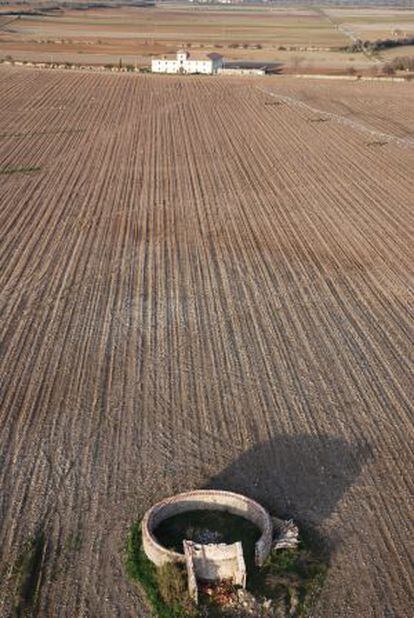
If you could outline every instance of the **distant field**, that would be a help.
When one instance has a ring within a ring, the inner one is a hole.
[[[414,11],[393,9],[331,9],[280,7],[210,7],[166,4],[151,8],[94,9],[86,11],[66,11],[56,15],[38,16],[24,16],[0,28],[0,57],[10,56],[19,59],[66,61],[85,63],[116,63],[121,58],[128,63],[144,66],[149,64],[151,56],[172,53],[181,45],[189,45],[193,50],[218,51],[230,60],[247,60],[282,61],[286,67],[297,64],[298,54],[301,59],[301,65],[313,69],[325,70],[354,67],[359,69],[373,64],[365,55],[353,56],[335,50],[351,42],[353,36],[372,39],[391,36],[392,31],[397,30],[404,34],[414,32]],[[294,50],[286,51],[278,48],[294,46]],[[310,52],[306,48],[320,48]]]
[[[316,530],[331,553],[331,568],[314,615],[323,618],[409,616],[413,605],[411,539],[413,503],[413,389],[412,372],[414,291],[412,181],[414,158],[414,89],[412,83],[330,82],[281,77],[245,78],[152,76],[21,69],[2,66],[0,72],[0,307],[2,314],[0,448],[0,614],[34,617],[146,617],[150,615],[140,590],[127,580],[124,565],[125,539],[130,526],[153,502],[178,491],[210,486],[243,491],[275,511]],[[27,543],[35,537],[41,550],[27,589],[20,573]]]
[[[183,44],[194,50],[219,51],[229,60],[251,60],[269,62],[281,62],[288,71],[294,67],[309,71],[345,70],[351,66],[357,69],[368,69],[374,61],[362,54],[352,55],[336,51],[356,38],[390,37],[392,32],[401,32],[401,36],[414,32],[414,11],[393,9],[333,9],[274,7],[210,7],[168,4],[150,8],[93,9],[86,11],[65,11],[57,15],[22,17],[13,21],[5,17],[0,17],[0,59],[9,56],[21,60],[29,60],[99,64],[118,63],[120,58],[126,63],[141,66],[148,65],[152,56],[174,53]],[[387,52],[377,58],[385,60],[396,54]],[[410,55],[414,48],[410,48],[403,53]],[[294,47],[290,51],[281,48]]]
[[[373,40],[374,39],[393,38],[395,31],[401,36],[414,36],[414,8],[411,10],[400,10],[386,7],[375,9],[352,7],[348,8],[331,8],[325,9],[326,13],[343,26],[348,27],[361,39]]]
[[[395,48],[386,50],[381,53],[381,57],[385,60],[391,60],[396,57],[407,56],[414,57],[414,46],[403,46]]]

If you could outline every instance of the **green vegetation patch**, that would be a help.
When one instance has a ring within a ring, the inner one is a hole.
[[[317,597],[322,589],[328,569],[329,561],[327,554],[312,533],[301,531],[299,548],[273,550],[264,564],[261,568],[256,567],[248,573],[247,589],[257,597],[263,597],[274,600],[280,608],[285,608],[286,616],[291,615],[301,617],[307,616],[314,605]]]
[[[309,615],[323,586],[329,563],[328,556],[317,536],[302,529],[298,549],[280,549],[272,551],[262,568],[254,565],[254,546],[260,534],[255,526],[246,520],[221,511],[194,511],[169,518],[156,529],[157,539],[166,546],[177,551],[182,550],[182,539],[192,536],[195,540],[202,530],[214,531],[223,534],[226,543],[242,540],[247,569],[247,590],[261,603],[270,600],[278,615],[305,617]],[[146,557],[142,545],[140,521],[132,525],[128,539],[126,564],[128,576],[139,583],[144,589],[155,616],[161,618],[234,617],[238,611],[224,605],[218,605],[213,598],[206,595],[201,591],[198,608],[194,606],[188,597],[186,569],[179,565],[168,564],[159,569]],[[233,594],[238,591],[229,585],[225,594]],[[235,524],[235,519],[240,520],[241,528]],[[232,526],[231,531],[227,527],[230,521]]]
[[[15,609],[16,616],[30,616],[36,602],[40,585],[41,569],[44,557],[46,546],[44,533],[41,531],[34,536],[28,539],[15,565],[13,574],[17,579],[17,595]]]
[[[3,166],[5,167],[0,167],[0,175],[9,175],[17,173],[32,173],[37,172],[41,170],[41,168],[37,166]]]
[[[10,138],[31,137],[49,135],[73,134],[80,133],[84,133],[86,129],[61,129],[59,130],[48,130],[40,131],[22,132],[4,133],[0,133],[0,139]]]
[[[197,616],[192,610],[187,597],[186,571],[177,565],[168,565],[161,569],[157,569],[153,563],[147,558],[142,547],[141,526],[140,522],[135,522],[131,528],[127,543],[126,567],[129,577],[139,583],[144,589],[155,616],[162,618],[183,618]]]

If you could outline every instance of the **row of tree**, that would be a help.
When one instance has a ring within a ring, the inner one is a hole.
[[[384,65],[383,69],[385,73],[391,74],[397,71],[414,71],[414,57],[406,56],[402,57],[397,57],[392,60]]]
[[[414,45],[414,37],[404,37],[406,38],[392,39],[380,39],[372,41],[367,40],[365,41],[358,39],[344,49],[348,52],[352,53],[365,52],[372,53],[378,51],[390,48],[402,46]]]

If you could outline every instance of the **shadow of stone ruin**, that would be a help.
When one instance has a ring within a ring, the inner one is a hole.
[[[285,518],[294,518],[297,522],[311,527],[318,526],[333,513],[337,505],[346,492],[356,481],[363,467],[372,456],[370,447],[366,444],[350,443],[339,437],[300,434],[295,436],[280,435],[267,442],[255,446],[241,455],[221,472],[211,478],[205,488],[222,489],[242,493],[258,501],[273,514]]]

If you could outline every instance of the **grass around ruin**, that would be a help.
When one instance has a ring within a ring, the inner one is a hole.
[[[260,568],[255,567],[248,573],[247,588],[253,594],[258,597],[264,597],[277,601],[280,607],[285,609],[287,615],[302,617],[307,616],[314,605],[323,585],[328,570],[329,562],[328,556],[313,534],[308,531],[301,529],[299,546],[295,549],[279,549],[271,552],[264,565]]]
[[[263,567],[255,567],[253,560],[246,559],[247,573],[247,590],[258,600],[271,600],[281,616],[305,617],[309,615],[323,586],[329,563],[328,557],[316,536],[302,529],[299,547],[295,549],[281,549],[271,552]],[[127,544],[126,566],[129,577],[139,583],[144,589],[155,616],[162,618],[195,618],[203,616],[217,617],[234,616],[229,608],[215,604],[211,598],[200,597],[200,604],[197,608],[190,602],[187,593],[185,568],[171,564],[158,570],[146,556],[142,546],[141,527],[140,522],[135,522],[131,528]],[[179,537],[189,524],[186,517],[180,526],[175,518],[168,518],[169,526],[172,533],[168,546],[175,548]],[[217,520],[217,513],[213,513],[213,518],[220,526],[221,516],[230,514],[218,512],[220,516]],[[246,540],[241,537],[239,529],[233,529],[234,533],[242,543]],[[193,528],[199,528],[201,521],[197,518],[197,522],[191,521]],[[255,542],[248,531],[247,542]],[[209,530],[213,521],[208,518]],[[164,527],[161,537],[167,532]]]
[[[179,582],[180,576],[180,571],[178,567],[166,570],[158,569],[155,566],[146,556],[142,547],[141,526],[140,522],[135,522],[131,528],[127,543],[126,554],[126,567],[128,575],[131,579],[139,583],[146,592],[147,598],[156,616],[160,618],[184,618],[194,615],[185,609],[184,605],[187,601],[186,597],[186,593],[183,593],[182,604],[178,602],[178,597],[171,606],[162,598],[163,585],[162,581],[166,579],[175,580],[177,584],[176,589],[178,591],[183,590]],[[169,587],[164,584],[164,590]],[[174,581],[171,586],[174,587]]]

